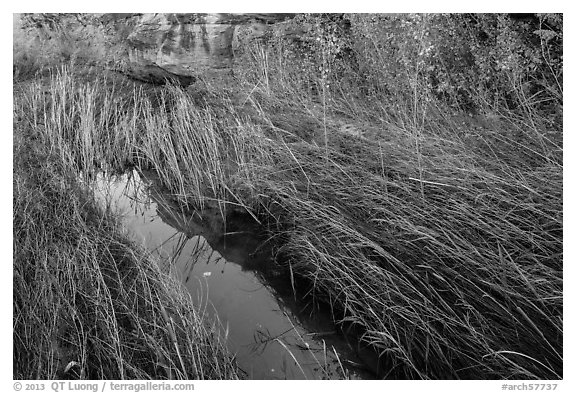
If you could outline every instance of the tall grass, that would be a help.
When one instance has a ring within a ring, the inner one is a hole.
[[[561,369],[561,266],[558,258],[561,251],[557,238],[561,222],[548,211],[527,201],[530,191],[524,193],[518,184],[509,185],[486,173],[476,173],[477,178],[474,185],[461,186],[459,182],[426,185],[422,196],[420,184],[405,178],[392,179],[368,173],[366,167],[324,161],[323,149],[315,148],[316,160],[299,156],[307,178],[306,188],[296,191],[288,184],[276,180],[271,186],[285,216],[286,240],[280,251],[294,271],[314,282],[314,294],[344,310],[344,321],[366,328],[363,339],[375,345],[385,357],[384,366],[392,375],[427,378],[486,377],[517,376],[537,378],[546,375],[553,378]],[[538,190],[539,197],[550,198],[546,188]],[[532,179],[535,184],[521,184],[528,187],[536,185],[543,179]]]
[[[144,169],[153,167],[166,186],[185,202],[189,196],[190,202],[202,207],[206,203],[224,203],[232,206],[242,204],[242,199],[233,193],[231,186],[238,175],[251,176],[253,172],[248,169],[251,157],[264,153],[259,148],[261,133],[242,123],[242,119],[230,112],[231,116],[227,116],[226,104],[212,105],[192,100],[178,88],[170,86],[166,89],[146,91],[136,87],[129,89],[103,76],[86,83],[69,68],[62,67],[45,80],[37,80],[16,88],[19,97],[15,105],[16,117],[28,123],[35,137],[61,157],[65,165],[75,172],[90,176],[102,169],[121,170],[135,165]],[[224,97],[212,96],[212,102]]]
[[[183,91],[169,90],[163,94],[161,109],[153,111],[145,96],[138,110],[126,112],[117,124],[136,124],[136,128],[114,129],[117,138],[133,138],[127,150],[112,150],[105,132],[94,126],[91,138],[57,137],[66,127],[42,131],[46,142],[76,158],[86,150],[114,156],[117,163],[137,156],[136,164],[155,167],[165,185],[186,201],[214,199],[243,206],[265,223],[278,244],[278,264],[313,283],[313,296],[327,302],[340,312],[342,321],[361,327],[363,338],[381,353],[386,376],[414,378],[555,378],[561,375],[562,353],[562,266],[561,163],[548,158],[530,139],[516,140],[514,127],[497,130],[467,130],[467,135],[459,135],[456,127],[440,136],[429,129],[422,130],[419,151],[414,151],[414,134],[391,128],[390,133],[375,141],[351,136],[331,127],[328,148],[305,141],[283,143],[273,123],[279,108],[286,112],[294,110],[263,95],[252,94],[253,104],[260,109],[243,118],[234,109],[198,108]],[[48,113],[62,113],[56,106],[48,106]],[[239,126],[228,129],[233,118]],[[73,108],[82,108],[83,97]]]
[[[562,377],[562,287],[562,126],[531,113],[503,110],[491,117],[454,113],[414,84],[412,93],[391,105],[389,97],[365,96],[346,78],[328,88],[325,77],[310,82],[277,49],[260,46],[245,52],[238,83],[223,87],[212,85],[200,91],[184,91],[170,87],[156,93],[137,89],[127,93],[126,105],[111,105],[116,95],[108,84],[79,82],[65,70],[51,78],[49,94],[39,94],[40,85],[32,85],[25,101],[16,102],[20,111],[38,119],[54,118],[55,128],[35,120],[36,136],[55,153],[85,172],[101,162],[119,171],[127,164],[156,169],[162,182],[185,204],[215,204],[225,216],[229,208],[244,210],[258,219],[276,246],[275,268],[308,282],[310,295],[332,307],[337,322],[353,328],[380,356],[381,376],[391,378],[519,378],[552,379]]]
[[[223,341],[220,326],[205,316],[204,311],[196,308],[189,294],[172,278],[161,271],[157,261],[140,246],[131,242],[113,212],[98,205],[89,191],[78,183],[77,174],[69,169],[71,157],[40,143],[31,136],[24,121],[14,131],[14,262],[14,308],[13,313],[14,357],[14,379],[238,379],[238,370]],[[90,106],[84,101],[81,111],[89,110]],[[78,139],[87,144],[93,140],[85,137]]]
[[[559,378],[562,374],[562,127],[550,128],[548,122],[532,113],[501,112],[497,119],[471,118],[466,115],[447,116],[441,102],[428,101],[425,95],[404,102],[399,95],[392,117],[387,97],[363,100],[351,86],[346,90],[332,89],[327,121],[322,97],[307,95],[308,85],[288,77],[286,59],[278,57],[282,51],[272,47],[264,63],[259,60],[264,56],[244,58],[247,70],[268,67],[255,75],[277,75],[265,90],[258,79],[243,79],[260,114],[280,128],[290,113],[300,113],[289,128],[300,129],[300,142],[276,147],[276,159],[270,176],[261,186],[275,203],[274,231],[283,235],[279,254],[297,275],[308,277],[313,284],[313,293],[343,311],[342,320],[363,328],[363,339],[379,349],[387,377],[431,378]],[[306,133],[304,125],[316,122],[316,130],[329,126],[327,152],[317,133]],[[352,137],[345,127],[360,130]]]

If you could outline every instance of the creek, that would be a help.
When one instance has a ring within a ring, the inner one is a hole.
[[[192,210],[180,207],[159,185],[153,174],[133,172],[113,177],[98,174],[94,191],[98,200],[121,214],[135,241],[140,242],[157,257],[163,268],[169,270],[191,294],[198,307],[203,307],[221,324],[229,351],[235,355],[238,365],[249,379],[356,379],[375,378],[364,365],[355,347],[335,326],[328,310],[311,306],[311,302],[295,297],[290,277],[282,277],[270,270],[272,254],[265,241],[258,236],[258,225],[246,215],[231,214],[224,221],[219,209]]]

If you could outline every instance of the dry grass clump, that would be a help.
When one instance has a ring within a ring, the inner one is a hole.
[[[368,138],[349,135],[335,126],[339,118],[332,116],[320,138],[281,127],[292,112],[301,111],[292,122],[310,124],[319,120],[315,113],[276,99],[263,91],[252,90],[248,100],[250,111],[234,102],[221,106],[201,107],[185,92],[168,88],[154,111],[150,100],[136,91],[134,108],[116,116],[114,132],[95,126],[39,128],[43,139],[75,162],[87,152],[101,152],[103,161],[114,166],[135,156],[134,165],[156,168],[163,183],[184,202],[216,201],[222,206],[241,206],[265,224],[278,247],[278,267],[312,283],[314,298],[330,303],[341,321],[358,327],[363,339],[380,353],[382,375],[392,378],[559,378],[562,374],[562,170],[559,143],[549,143],[528,130],[502,122],[500,129],[470,128],[463,131],[459,125],[440,119],[417,131],[391,125]],[[87,114],[82,96],[75,95],[74,114],[86,124],[102,119],[103,110]],[[45,113],[56,118],[66,111],[50,103]],[[129,142],[124,145],[112,142],[111,137]],[[52,99],[62,93],[54,89]],[[59,136],[66,129],[70,136]]]
[[[358,96],[333,91],[325,102],[321,94],[311,99],[280,82],[274,85],[258,83],[247,90],[254,107],[268,123],[288,131],[296,143],[271,143],[275,160],[257,170],[270,175],[254,187],[270,199],[270,229],[280,241],[279,258],[296,276],[305,277],[313,284],[312,293],[342,312],[339,320],[357,326],[364,332],[362,340],[376,347],[381,356],[383,374],[392,378],[554,378],[562,377],[562,244],[562,124],[550,129],[548,122],[532,113],[503,112],[493,119],[446,115],[440,103],[422,101],[423,111],[401,103],[393,114],[376,100],[367,101]],[[245,67],[264,68],[276,59],[270,51],[267,63],[250,64]],[[284,79],[273,78],[272,67],[264,73],[277,82]],[[312,122],[317,124],[313,132],[305,131]],[[350,124],[355,133],[345,132]],[[283,125],[293,115],[289,127]]]
[[[131,242],[112,212],[103,210],[88,191],[80,187],[75,175],[70,172],[59,156],[45,153],[40,145],[21,128],[15,130],[14,163],[14,261],[14,295],[13,324],[14,346],[14,379],[238,379],[237,369],[221,339],[219,326],[205,318],[204,311],[197,309],[191,298],[179,284],[160,270],[156,261],[145,250]]]
[[[390,116],[388,109],[346,94],[312,98],[284,88],[279,92],[262,82],[242,92],[210,91],[203,97],[170,87],[151,98],[147,91],[133,90],[127,105],[112,105],[115,94],[100,85],[80,83],[63,72],[51,78],[49,95],[41,95],[33,85],[25,100],[18,104],[38,138],[77,172],[96,171],[99,165],[120,171],[127,164],[156,170],[163,184],[184,203],[218,203],[224,216],[231,205],[257,217],[277,247],[277,269],[309,282],[314,298],[331,304],[338,322],[357,327],[363,342],[371,345],[380,355],[382,375],[391,378],[519,378],[552,379],[562,377],[562,235],[562,130],[546,128],[535,115],[523,119],[511,112],[477,125],[475,118],[464,124],[458,116],[443,116],[441,106],[426,105],[426,112],[418,113],[419,106]],[[346,132],[342,124],[354,124],[355,133]]]
[[[381,356],[383,375],[392,378],[562,378],[563,324],[562,123],[553,123],[527,101],[516,111],[491,106],[475,108],[477,115],[458,112],[430,96],[418,70],[395,75],[411,86],[404,95],[374,94],[366,90],[373,86],[354,85],[359,75],[349,69],[332,81],[312,73],[296,76],[302,64],[288,62],[282,42],[267,46],[255,43],[240,62],[246,94],[262,120],[272,126],[277,137],[288,133],[293,143],[269,143],[275,159],[256,170],[269,175],[253,187],[268,198],[269,228],[279,242],[279,260],[295,275],[309,279],[314,297],[331,303],[342,321],[360,328],[362,340],[376,347]],[[387,70],[387,57],[376,58],[376,46],[372,49],[377,68]],[[327,65],[324,58],[313,64],[318,70]],[[321,40],[332,37],[319,29]],[[562,97],[556,101],[561,116]]]
[[[15,116],[28,124],[33,135],[60,157],[64,165],[74,172],[90,177],[100,170],[122,171],[129,167],[154,168],[165,186],[184,201],[202,206],[206,203],[222,203],[221,208],[242,203],[239,197],[233,194],[230,184],[238,171],[248,176],[252,173],[247,168],[251,158],[263,153],[258,147],[261,134],[245,125],[226,103],[215,104],[214,101],[226,99],[224,95],[210,94],[208,98],[197,97],[193,99],[185,92],[172,86],[162,89],[145,89],[138,85],[127,86],[106,75],[87,81],[78,68],[64,66],[54,72],[45,80],[37,80],[17,88],[15,104]]]
[[[364,333],[362,339],[376,347],[381,355],[383,374],[397,378],[558,378],[562,369],[562,229],[561,212],[550,207],[561,206],[561,168],[542,168],[534,174],[503,178],[477,168],[467,183],[432,178],[422,185],[409,177],[375,173],[358,161],[339,163],[339,153],[326,158],[324,148],[300,146],[285,157],[284,179],[275,179],[266,184],[266,193],[275,201],[273,231],[280,231],[285,239],[279,255],[296,275],[307,277],[313,284],[313,295],[344,311],[342,321],[360,326]],[[372,156],[377,163],[378,150],[373,149]],[[462,176],[471,168],[459,168]]]

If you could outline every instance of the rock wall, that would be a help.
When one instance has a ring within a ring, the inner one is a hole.
[[[94,14],[15,14],[14,19],[15,36],[21,30],[32,31],[42,46],[46,42],[56,42],[64,52],[70,52],[69,57],[78,53],[81,47],[86,61],[122,72],[136,79],[161,85],[170,79],[183,85],[191,84],[199,74],[210,72],[229,71],[233,64],[234,50],[238,45],[240,34],[243,40],[255,39],[264,35],[277,23],[293,18],[296,14],[201,14],[197,13],[183,14],[168,13],[164,14],[124,13]]]
[[[194,80],[194,76],[207,71],[231,70],[233,62],[233,45],[237,27],[242,26],[244,35],[248,29],[248,36],[254,38],[264,35],[271,24],[286,20],[295,14],[104,14],[100,19],[104,25],[113,25],[116,31],[124,30],[127,35],[122,44],[125,48],[127,59],[125,71],[138,79],[157,83],[168,78],[174,79],[182,84],[188,84]]]

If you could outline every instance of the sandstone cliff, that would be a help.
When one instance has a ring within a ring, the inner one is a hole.
[[[81,58],[87,63],[102,65],[146,82],[161,84],[169,80],[185,85],[192,83],[198,75],[208,72],[231,71],[235,48],[238,44],[238,35],[240,31],[244,40],[257,39],[270,30],[272,25],[289,19],[296,14],[172,14],[115,13],[105,14],[15,14],[14,29],[30,31],[37,47],[44,48],[51,47],[50,56],[57,52],[65,61],[74,57]]]
[[[248,38],[256,38],[265,34],[271,24],[286,20],[292,14],[129,14],[106,14],[101,17],[102,24],[113,25],[116,30],[126,27],[126,37],[122,44],[125,50],[126,71],[134,77],[151,82],[158,82],[170,77],[185,85],[191,83],[196,75],[209,71],[228,70],[232,69],[235,36],[240,26]]]

